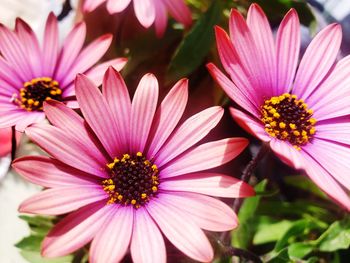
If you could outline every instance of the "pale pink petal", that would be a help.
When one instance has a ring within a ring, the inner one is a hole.
[[[26,133],[29,137],[32,140],[51,155],[61,161],[75,168],[91,174],[96,175],[102,177],[106,177],[103,167],[105,167],[106,163],[101,163],[95,156],[96,150],[87,148],[83,141],[77,141],[63,130],[50,125],[34,125],[27,128]]]
[[[3,88],[0,92],[11,96],[13,93],[17,93],[19,89],[23,86],[23,84],[26,80],[23,78],[26,76],[21,76],[21,74],[14,69],[1,55],[0,57],[0,75],[1,85]],[[7,84],[5,89],[5,84]]]
[[[183,221],[187,218],[184,212],[174,206],[170,206],[159,198],[154,202],[150,202],[147,207],[147,209],[162,231],[172,244],[189,257],[200,262],[212,262],[214,254],[210,243],[203,232],[193,221],[189,220]]]
[[[327,74],[333,65],[337,56],[342,38],[342,33],[340,25],[336,24],[331,24],[318,33],[312,41],[305,52],[299,66],[296,76],[294,86],[292,92],[304,100],[308,97]]]
[[[57,160],[44,156],[27,156],[15,160],[12,164],[12,167],[23,177],[27,180],[33,183],[41,186],[50,188],[55,187],[60,187],[76,185],[93,185],[99,183],[98,178],[92,175],[83,172],[67,165]]]
[[[83,4],[83,8],[84,12],[90,12],[94,10],[100,5],[107,0],[84,0]]]
[[[192,21],[192,17],[190,9],[187,6],[183,0],[176,0],[178,1],[170,0],[163,0],[163,2],[167,8],[172,17],[174,17],[175,20],[183,24],[187,27],[191,25]]]
[[[107,102],[97,87],[85,76],[79,74],[76,79],[75,83],[76,89],[76,95],[82,112],[86,120],[100,141],[103,146],[109,154],[111,158],[118,157],[120,153],[120,143],[119,132],[112,114]]]
[[[131,253],[133,262],[154,263],[166,263],[166,249],[162,235],[157,225],[152,219],[145,208],[139,208],[135,214],[132,238],[131,243]]]
[[[155,156],[164,143],[172,133],[179,121],[182,116],[186,106],[188,99],[188,79],[183,79],[176,83],[164,99],[161,104],[158,108],[154,118],[154,121],[151,129],[149,138],[150,144],[148,152],[148,156]]]
[[[19,210],[22,213],[44,214],[47,215],[58,215],[67,213],[94,202],[102,200],[106,200],[107,202],[108,197],[107,193],[103,190],[102,186],[96,185],[75,185],[63,187],[55,188],[43,191],[27,199],[20,205]]]
[[[204,172],[202,173],[198,173],[181,176],[167,180],[163,181],[160,186],[162,190],[171,191],[183,191],[197,193],[214,196],[230,198],[236,198],[254,196],[255,194],[254,189],[249,185],[240,180],[233,177],[222,174],[214,173],[208,173]]]
[[[152,25],[155,20],[155,8],[154,4],[152,0],[133,0],[133,5],[135,12],[136,17],[143,27],[148,28]]]
[[[155,28],[157,37],[161,37],[163,36],[167,26],[168,17],[166,8],[163,2],[163,0],[154,0],[155,4],[155,13],[156,11],[155,18]]]
[[[22,118],[16,122],[16,130],[20,132],[24,132],[25,129],[29,126],[33,124],[42,122],[45,118],[45,114],[42,112],[26,112],[28,113],[23,115],[24,118]]]
[[[261,60],[261,64],[265,69],[266,79],[266,83],[270,84],[266,88],[276,89],[277,85],[276,80],[277,80],[276,71],[276,52],[275,45],[271,28],[266,16],[260,6],[256,4],[252,4],[249,9],[247,15],[247,24],[251,32],[253,38],[255,42],[259,56],[257,59]]]
[[[284,162],[290,166],[294,167],[296,169],[302,169],[304,166],[304,162],[301,155],[301,152],[294,148],[290,143],[286,141],[282,141],[278,139],[274,139],[270,141],[270,146],[271,148],[278,157]]]
[[[72,82],[78,73],[84,73],[100,60],[101,58],[106,52],[110,46],[113,37],[110,33],[102,36],[95,40],[82,50],[72,65],[69,71],[65,75],[63,79],[60,84],[64,87]]]
[[[246,109],[253,114],[257,116],[259,115],[259,107],[256,102],[252,99],[251,95],[247,94],[247,89],[245,89],[243,85],[237,82],[242,88],[241,90],[219,70],[212,62],[206,65],[210,74],[231,99],[235,101],[239,105],[243,108]],[[221,62],[225,65],[224,61],[221,57]],[[225,53],[221,52],[225,58],[226,57]],[[218,40],[218,49],[220,45]],[[230,72],[236,72],[234,69]],[[235,81],[238,79],[234,77]]]
[[[11,110],[6,109],[6,111],[0,111],[0,128],[7,128],[13,126],[14,126],[19,122],[26,117],[26,113],[22,111],[14,109],[9,109]],[[0,104],[1,107],[5,106],[3,105],[5,104]]]
[[[180,210],[186,213],[200,228],[212,231],[228,231],[233,229],[237,227],[238,223],[238,218],[230,207],[223,202],[211,197],[199,194],[190,193],[182,192],[162,194],[158,198],[162,198],[162,202],[167,203],[171,206],[176,206]]]
[[[55,72],[55,79],[59,82],[61,87],[63,87],[67,84],[65,81],[67,76],[71,70],[83,46],[85,40],[86,32],[86,24],[83,22],[81,22],[76,24],[65,39],[61,52],[60,56],[59,63]],[[75,74],[80,73],[79,71]]]
[[[267,142],[271,140],[271,138],[264,129],[264,127],[261,121],[256,119],[241,111],[233,108],[231,106],[230,111],[230,112],[235,121],[243,128],[251,134],[257,137],[261,140]]]
[[[92,239],[105,223],[110,223],[105,221],[113,210],[114,212],[114,206],[110,205],[108,206],[105,201],[100,201],[83,207],[67,216],[54,227],[45,238],[42,244],[42,255],[49,258],[63,256],[72,253],[85,245],[92,240]]]
[[[58,25],[56,16],[51,12],[48,17],[47,20],[44,34],[43,45],[43,50],[42,65],[45,65],[42,70],[43,70],[43,76],[53,76],[57,63],[59,48],[59,46]]]
[[[344,144],[350,145],[350,116],[348,116],[342,121],[338,121],[332,120],[328,122],[325,122],[317,123],[317,128],[316,126],[317,131],[315,135],[316,138],[320,138],[326,140]]]
[[[143,151],[147,140],[157,106],[158,96],[159,90],[158,86],[158,82],[155,76],[151,74],[145,74],[141,80],[134,95],[132,103],[131,116],[131,126],[130,143],[131,151],[134,152]]]
[[[185,121],[173,134],[167,143],[165,144],[156,157],[155,160],[158,166],[161,166],[173,159],[185,151],[206,136],[218,123],[221,119],[225,111],[220,107],[216,106],[217,107],[212,107],[202,111],[194,115]]]
[[[277,32],[276,42],[277,48],[277,86],[275,90],[275,95],[279,95],[290,91],[292,84],[294,80],[296,70],[298,63],[300,48],[300,25],[298,16],[297,12],[292,8],[285,16],[280,25]],[[277,94],[278,91],[281,94]]]
[[[117,13],[124,11],[128,6],[130,4],[131,0],[107,0],[107,9],[110,14]]]
[[[16,22],[15,30],[20,40],[24,45],[24,46],[27,56],[28,61],[35,76],[39,76],[42,74],[41,67],[42,69],[41,60],[41,49],[37,38],[35,34],[28,24],[19,18],[18,19],[17,17]]]
[[[202,144],[188,151],[183,155],[182,155],[169,164],[165,165],[161,172],[161,176],[164,178],[172,177],[185,174],[204,170],[220,166],[230,161],[240,154],[246,147],[249,143],[246,138],[229,138]]]
[[[99,231],[96,235],[92,242],[90,250],[89,261],[93,263],[98,262],[109,263],[120,262],[123,258],[126,253],[130,243],[132,233],[133,225],[133,221],[134,207],[129,206],[118,208],[108,219],[106,223]]]
[[[110,108],[118,127],[119,132],[121,140],[120,150],[123,152],[129,152],[129,137],[130,125],[131,107],[131,103],[129,93],[125,83],[120,73],[113,68],[109,67],[104,77],[102,88],[102,92]]]

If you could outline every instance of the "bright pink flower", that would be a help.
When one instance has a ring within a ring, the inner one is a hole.
[[[133,262],[166,262],[165,246],[161,232],[181,251],[195,260],[209,262],[213,257],[213,250],[202,229],[214,231],[226,231],[237,227],[237,218],[233,211],[224,203],[207,195],[233,198],[250,196],[255,193],[250,186],[232,177],[213,172],[202,171],[219,166],[231,160],[241,153],[249,142],[243,138],[229,138],[202,144],[197,143],[215,127],[222,117],[224,110],[220,107],[209,108],[188,119],[175,130],[186,106],[188,95],[187,79],[179,81],[164,99],[157,109],[158,97],[158,81],[153,75],[147,74],[142,78],[131,103],[127,87],[119,73],[111,68],[106,72],[103,82],[102,93],[85,75],[78,75],[76,82],[77,98],[85,121],[75,112],[59,102],[53,101],[46,103],[44,110],[49,120],[55,126],[37,124],[27,128],[26,132],[29,137],[53,157],[24,157],[14,162],[13,167],[29,181],[50,188],[25,201],[20,208],[21,212],[40,214],[57,215],[73,212],[56,225],[43,242],[42,249],[43,256],[54,257],[69,254],[91,241],[90,262],[120,262],[130,246]]]
[[[345,58],[335,64],[342,36],[341,27],[337,24],[330,25],[317,34],[307,49],[299,64],[300,26],[297,13],[293,9],[288,12],[281,23],[275,40],[272,33],[267,19],[264,13],[258,5],[254,4],[249,9],[246,22],[237,10],[232,10],[229,23],[231,39],[220,26],[216,28],[217,45],[222,64],[232,80],[230,80],[212,64],[207,65],[211,74],[227,93],[243,110],[231,108],[231,113],[234,119],[243,127],[263,141],[268,142],[273,151],[284,161],[295,168],[305,170],[306,173],[324,192],[350,211],[350,201],[348,193],[345,189],[350,190],[350,163],[347,159],[350,155],[350,124],[349,120],[350,104],[349,90],[350,84],[350,57]]]
[[[155,25],[156,32],[158,36],[162,36],[164,34],[167,24],[167,11],[179,22],[187,26],[191,25],[192,21],[190,9],[186,5],[183,0],[133,0],[133,6],[135,13],[136,17],[143,27],[148,28],[153,24]],[[118,13],[124,11],[129,5],[132,0],[85,0],[83,8],[85,12],[91,12],[101,4],[104,2],[106,2],[107,9],[110,14]]]
[[[11,31],[3,25],[0,25],[0,67],[0,128],[8,127],[16,125],[17,130],[22,131],[29,125],[45,118],[45,114],[42,110],[43,101],[51,98],[64,101],[73,106],[77,103],[72,98],[75,94],[73,81],[77,73],[84,73],[99,85],[102,81],[103,74],[110,64],[120,70],[127,61],[123,58],[118,58],[94,67],[93,66],[105,53],[111,44],[112,36],[108,35],[101,36],[82,50],[85,39],[86,29],[85,23],[79,23],[74,27],[65,40],[62,49],[59,45],[57,18],[51,13],[47,20],[42,46],[40,46],[37,37],[29,26],[22,19],[17,19],[15,31]]]
[[[1,128],[0,131],[0,158],[8,155],[11,153],[12,143],[12,129],[10,128]],[[20,136],[20,132],[16,134],[16,140],[18,144],[19,142]]]

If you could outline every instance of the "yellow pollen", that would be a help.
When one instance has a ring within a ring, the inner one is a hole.
[[[147,194],[143,193],[142,193],[141,197],[142,199],[146,199],[147,198]]]
[[[287,126],[286,125],[284,122],[280,122],[279,125],[280,128],[283,129]]]
[[[131,204],[134,205],[135,205],[137,201],[134,199],[132,201],[131,199]]]
[[[158,188],[155,186],[153,186],[152,189],[153,192],[157,192]]]
[[[142,157],[142,153],[141,152],[137,152],[137,154],[135,154],[139,157]]]

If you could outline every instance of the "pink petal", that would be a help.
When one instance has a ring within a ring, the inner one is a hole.
[[[261,140],[267,142],[271,140],[271,138],[266,132],[262,123],[258,120],[254,118],[243,112],[233,108],[230,108],[230,112],[235,121],[243,128],[251,134],[257,137]]]
[[[90,12],[94,10],[100,5],[107,0],[85,0],[83,3],[83,8],[84,12]]]
[[[68,213],[91,203],[102,200],[107,200],[108,196],[106,192],[102,188],[102,186],[96,185],[72,185],[74,186],[69,186],[51,189],[43,191],[27,199],[20,205],[19,210],[22,213],[42,214],[49,215],[58,215]]]
[[[304,99],[308,97],[327,74],[333,65],[337,56],[341,42],[342,36],[341,26],[337,24],[331,24],[318,33],[312,41],[305,52],[298,69],[293,89],[293,93]]]
[[[165,263],[166,261],[166,249],[162,235],[157,225],[152,219],[145,208],[141,208],[136,211],[131,244],[131,253],[133,262],[154,263],[154,262]]]
[[[51,158],[44,156],[27,156],[15,160],[12,164],[12,167],[23,177],[27,180],[33,183],[41,186],[50,188],[55,187],[60,187],[76,185],[93,185],[99,183],[98,178],[94,176],[73,168],[63,163]]]
[[[204,233],[195,223],[190,220],[183,221],[186,217],[186,213],[174,206],[170,208],[168,204],[160,198],[155,201],[148,204],[147,209],[161,230],[171,243],[186,255],[195,260],[202,262],[211,262],[214,255],[211,245]]]
[[[23,119],[25,118],[26,114],[25,112],[19,110],[15,110],[11,109],[12,110],[1,112],[0,110],[0,128],[7,128],[13,126],[14,126]],[[1,107],[5,106],[3,105],[5,104],[1,104]]]
[[[127,251],[131,238],[133,227],[133,218],[134,208],[130,206],[125,207],[121,207],[114,212],[108,219],[104,225],[99,231],[96,235],[92,242],[90,250],[89,261],[92,262],[98,262],[109,263],[120,262],[123,258]]]
[[[131,103],[129,93],[125,83],[122,77],[116,70],[111,67],[109,67],[105,75],[103,82],[102,88],[102,92],[110,108],[118,127],[119,132],[121,140],[120,150],[123,152],[129,152],[129,137],[130,125],[131,107]]]
[[[120,143],[119,132],[112,114],[107,102],[97,87],[85,76],[79,74],[76,79],[75,83],[76,89],[76,95],[82,112],[86,120],[100,141],[103,146],[109,154],[111,158],[117,157],[121,154],[120,149]]]
[[[162,198],[162,202],[167,203],[170,207],[173,206],[177,207],[180,210],[184,211],[200,228],[212,231],[228,231],[233,229],[237,227],[238,223],[238,218],[230,207],[221,201],[214,198],[203,195],[183,192],[177,192],[175,193],[162,194],[159,198]]]
[[[58,66],[55,72],[55,79],[59,82],[61,87],[63,87],[68,83],[65,83],[65,79],[68,73],[71,69],[83,46],[85,40],[86,32],[86,24],[83,22],[79,22],[81,23],[76,24],[65,39],[61,52],[59,61]],[[79,73],[81,72],[76,72]]]
[[[187,6],[183,0],[174,1],[172,0],[163,0],[163,2],[166,6],[168,10],[172,17],[174,17],[175,20],[183,24],[187,27],[191,25],[192,21],[192,17],[190,9]]]
[[[24,131],[28,126],[33,124],[42,122],[45,118],[45,114],[42,112],[31,112],[24,115],[26,117],[19,120],[16,123],[16,130],[20,132],[24,132]]]
[[[118,1],[112,0],[107,0],[107,9],[110,14],[118,13],[123,11],[127,8],[131,1],[132,0],[116,0]]]
[[[280,25],[278,29],[276,41],[277,49],[277,86],[275,90],[275,95],[279,95],[284,93],[289,92],[292,86],[295,75],[296,70],[298,63],[300,48],[300,25],[298,16],[297,12],[292,8],[285,16]],[[279,92],[281,94],[276,94]]]
[[[45,33],[44,31],[43,50],[42,65],[46,65],[43,68],[43,72],[42,72],[44,76],[53,76],[57,64],[59,44],[58,27],[57,19],[55,15],[51,12],[48,17],[46,22]]]
[[[161,187],[162,190],[173,191],[181,191],[197,193],[214,196],[232,198],[236,198],[254,196],[255,194],[254,189],[249,185],[240,180],[233,177],[221,174],[215,173],[198,173],[186,175],[174,178],[162,182]]]
[[[111,34],[107,34],[100,37],[91,43],[80,52],[71,68],[67,73],[61,83],[62,87],[64,87],[73,81],[75,77],[78,73],[84,73],[88,70],[95,64],[99,61],[109,48],[112,41],[113,36]]]
[[[40,76],[42,72],[41,70],[41,66],[42,66],[40,62],[41,58],[41,51],[39,43],[37,38],[35,34],[28,24],[21,19],[17,17],[16,22],[15,30],[19,38],[22,43],[25,43],[24,47],[27,55],[28,57],[28,61],[33,72],[35,76]]]
[[[316,128],[317,130],[317,134],[316,132],[315,137],[334,142],[339,143],[350,145],[350,116],[347,116],[343,121],[339,121],[331,120],[328,122],[324,122],[318,123]]]
[[[157,105],[158,97],[158,82],[155,76],[151,74],[145,74],[141,80],[134,95],[132,103],[131,116],[131,126],[130,143],[131,151],[136,153],[137,151],[143,152],[150,130],[151,126],[154,116]]]
[[[152,0],[133,0],[133,5],[135,12],[136,17],[143,27],[148,28],[152,25],[155,20],[155,8],[154,4]]]
[[[202,111],[194,115],[188,119],[176,130],[168,141],[156,157],[155,160],[158,166],[162,166],[182,153],[206,136],[217,124],[221,119],[223,115],[224,111],[222,108],[217,106],[218,107],[212,107]]]
[[[253,38],[256,45],[259,56],[262,65],[265,70],[266,78],[266,84],[270,84],[266,88],[268,87],[273,89],[277,88],[276,77],[277,70],[276,65],[276,51],[273,36],[269,22],[265,14],[259,5],[253,3],[248,10],[247,19],[247,24],[251,32]]]
[[[20,87],[24,84],[22,83],[26,81],[20,73],[13,69],[13,65],[12,67],[4,58],[0,56],[0,75],[1,85],[3,88],[0,92],[7,95],[12,96],[13,93],[17,93]]]
[[[95,156],[96,150],[92,149],[88,149],[82,141],[77,141],[72,137],[68,134],[62,130],[53,126],[45,125],[34,125],[27,128],[26,133],[31,139],[48,153],[62,162],[67,164],[75,168],[91,174],[96,175],[102,177],[106,177],[103,167],[105,167],[106,163],[101,163]]]
[[[164,143],[172,133],[179,121],[182,116],[186,106],[188,99],[188,79],[183,79],[176,83],[175,85],[164,99],[161,104],[158,108],[154,118],[154,122],[152,126],[149,138],[150,144],[148,154],[148,156],[155,156]]]
[[[113,206],[107,206],[104,200],[83,207],[67,216],[62,220],[51,230],[42,243],[42,255],[45,257],[57,257],[67,255],[77,250],[85,245],[92,240],[92,239],[101,228],[112,211],[114,211]]]
[[[249,143],[247,139],[243,138],[228,138],[203,144],[196,147],[190,150],[176,159],[176,160],[163,168],[162,169],[161,176],[164,178],[172,177],[185,174],[204,170],[216,167],[226,163],[230,161],[240,154],[246,147]]]
[[[279,140],[280,139],[274,139],[270,141],[270,146],[271,148],[274,152],[282,161],[296,169],[301,169],[304,167],[304,163],[302,159],[301,152],[296,149],[288,142]]]
[[[155,13],[156,11],[155,18],[155,28],[157,36],[157,37],[161,37],[163,36],[167,26],[168,17],[166,8],[163,2],[163,0],[154,0],[155,2]]]

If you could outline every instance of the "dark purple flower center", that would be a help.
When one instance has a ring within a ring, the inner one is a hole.
[[[264,102],[264,104],[261,108],[261,119],[265,126],[265,130],[270,136],[275,137],[281,140],[288,140],[296,149],[300,150],[302,146],[307,144],[313,137],[316,132],[315,123],[316,125],[316,119],[312,118],[313,112],[303,100],[297,98],[297,96],[286,93],[284,95],[272,97]]]
[[[110,178],[102,181],[102,185],[105,192],[109,194],[108,204],[117,203],[124,205],[131,205],[138,208],[144,205],[153,197],[157,195],[159,182],[159,172],[157,166],[145,158],[141,152],[139,152],[135,155],[124,154],[120,159],[116,157],[112,163],[107,164],[107,168],[109,172]]]
[[[24,83],[24,87],[20,89],[19,99],[15,93],[13,97],[13,102],[23,109],[30,111],[43,111],[43,102],[52,99],[58,100],[62,100],[62,91],[59,86],[58,82],[48,77],[43,77],[39,78],[36,78]]]

